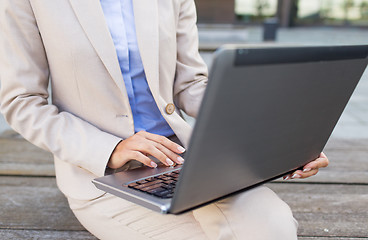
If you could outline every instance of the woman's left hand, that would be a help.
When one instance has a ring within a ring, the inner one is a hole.
[[[307,178],[317,174],[320,168],[323,168],[328,166],[329,165],[329,161],[326,155],[322,152],[318,158],[311,162],[307,164],[303,167],[303,170],[298,170],[291,174],[287,175],[283,177],[284,180],[295,179],[299,178],[300,179]]]

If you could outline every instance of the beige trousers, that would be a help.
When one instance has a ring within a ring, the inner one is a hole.
[[[94,200],[84,201],[68,199],[71,208],[77,218],[87,230],[100,239],[107,240],[146,240],[150,239],[169,240],[196,239],[200,240],[209,239],[220,239],[229,240],[233,239],[246,240],[280,240],[297,239],[297,222],[293,217],[289,206],[284,202],[269,188],[261,186],[228,198],[181,215],[163,215],[109,194],[104,195]]]

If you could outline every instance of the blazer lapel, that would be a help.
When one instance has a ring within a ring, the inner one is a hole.
[[[134,12],[136,29],[137,39],[141,57],[145,71],[147,80],[148,83],[154,98],[158,100],[157,98],[159,93],[159,38],[158,11],[158,7],[157,0],[133,0]]]
[[[105,19],[99,0],[69,0],[74,11],[80,23],[92,45],[95,49],[109,73],[118,86],[126,95],[126,91],[118,61],[114,44],[112,40],[111,35],[107,26]]]

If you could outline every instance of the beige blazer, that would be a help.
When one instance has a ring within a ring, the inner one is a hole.
[[[118,142],[134,134],[133,118],[113,42],[106,24],[99,0],[63,0],[51,1],[29,0],[1,0],[0,9],[0,70],[1,90],[0,95],[1,111],[11,126],[28,140],[36,145],[53,153],[55,157],[55,166],[58,186],[64,194],[75,199],[91,199],[104,194],[95,188],[91,182],[93,178],[103,176],[109,157]],[[155,100],[162,114],[182,142],[186,145],[190,136],[191,128],[182,118],[178,109],[181,109],[191,116],[196,116],[207,81],[207,69],[198,52],[198,41],[194,0],[133,0],[138,42],[147,80]],[[164,110],[169,103],[175,103],[176,109],[173,114],[169,114]],[[48,104],[48,81],[51,77],[52,104]]]

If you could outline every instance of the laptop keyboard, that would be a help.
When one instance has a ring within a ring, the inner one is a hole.
[[[162,174],[162,175],[151,177],[124,185],[123,186],[138,190],[155,196],[161,198],[171,198],[173,197],[173,193],[179,176],[180,170],[178,170],[171,172]]]

